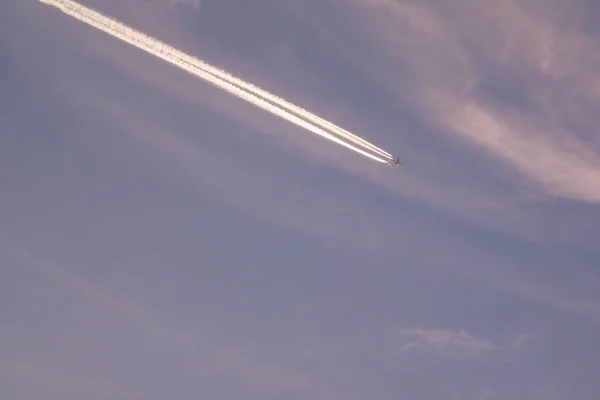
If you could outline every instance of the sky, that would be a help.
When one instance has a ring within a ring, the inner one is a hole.
[[[381,147],[404,161],[399,169],[377,163],[286,122],[35,0],[4,0],[0,6],[0,398],[8,400],[143,399],[426,399],[597,399],[600,395],[600,170],[600,8],[595,1],[511,0],[484,3],[474,0],[306,0],[302,1],[232,0],[85,0],[85,4],[299,105]]]

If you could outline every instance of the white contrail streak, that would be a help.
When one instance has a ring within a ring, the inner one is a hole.
[[[191,63],[222,79],[276,104],[280,107],[295,113],[316,125],[320,125],[349,140],[359,145],[366,147],[382,156],[392,158],[391,154],[363,139],[332,123],[316,115],[277,96],[266,91],[253,84],[244,81],[220,69],[210,65],[199,59],[181,52],[180,57],[187,60],[189,58]],[[181,51],[176,49],[177,53]]]
[[[181,59],[190,63],[221,79],[240,87],[275,104],[280,107],[297,114],[312,123],[324,127],[345,138],[357,144],[368,148],[384,157],[393,158],[391,154],[363,139],[332,123],[316,115],[277,96],[266,91],[253,84],[244,81],[234,76],[195,57],[182,52],[177,49],[173,49],[174,54]]]
[[[39,0],[42,2],[58,8],[65,13],[104,32],[124,41],[172,64],[228,92],[284,119],[374,160],[385,164],[386,160],[358,148],[323,130],[323,127],[329,128],[345,138],[362,145],[372,151],[377,151],[380,155],[382,151],[371,144],[312,114],[252,85],[230,75],[147,35],[75,2],[70,0]],[[290,113],[281,107],[290,109],[307,118],[310,122]],[[257,94],[276,103],[274,105],[257,96]],[[314,125],[315,122],[323,125],[321,127]],[[388,157],[384,151],[383,157]],[[241,89],[245,87],[248,91]]]
[[[177,49],[173,48],[173,54],[179,58],[188,62],[209,73],[265,99],[276,104],[280,107],[297,114],[315,125],[319,125],[326,128],[340,136],[383,156],[383,157],[392,158],[391,154],[383,150],[363,139],[332,123],[313,114],[308,111],[262,89],[257,86],[242,80],[193,56],[184,53]]]

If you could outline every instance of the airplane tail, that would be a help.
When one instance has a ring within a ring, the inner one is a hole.
[[[401,166],[403,164],[400,162],[400,158],[399,156],[395,159],[392,158],[392,160],[388,161],[388,164],[397,166]]]

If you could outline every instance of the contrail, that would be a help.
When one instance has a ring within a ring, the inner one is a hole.
[[[242,88],[249,92],[265,99],[275,104],[280,107],[297,114],[307,120],[316,125],[320,125],[357,144],[368,148],[384,157],[393,158],[391,154],[363,139],[332,123],[316,115],[277,96],[266,91],[253,84],[249,83],[238,78],[193,56],[191,56],[179,50],[174,48],[173,51],[179,58],[194,65],[219,78]]]
[[[190,60],[189,62],[224,80],[242,88],[271,102],[287,110],[295,113],[314,124],[322,126],[355,143],[368,148],[373,151],[385,157],[392,158],[391,154],[363,139],[332,123],[318,116],[275,95],[268,92],[253,84],[244,81],[236,77],[193,56],[188,55],[176,49],[175,50],[182,59]]]
[[[204,62],[182,52],[154,38],[127,26],[120,22],[71,0],[39,0],[50,5],[79,20],[168,62],[230,93],[290,122],[372,159],[379,162],[386,163],[385,159],[369,153],[350,144],[327,132],[323,128],[328,128],[345,138],[385,157],[391,157],[388,153],[346,131],[341,128],[271,94]],[[299,114],[308,120],[302,119],[286,110],[286,108]],[[270,99],[275,105],[264,100]],[[321,127],[314,125],[319,123]]]

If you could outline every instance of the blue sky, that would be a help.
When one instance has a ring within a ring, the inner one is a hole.
[[[86,4],[306,108],[401,157],[406,166],[391,169],[308,133],[36,1],[7,0],[0,4],[0,391],[1,399],[232,399],[597,399],[600,394],[600,135],[600,41],[596,24],[600,11],[594,2],[525,1],[509,0],[503,2],[358,0],[250,1],[87,0]]]

